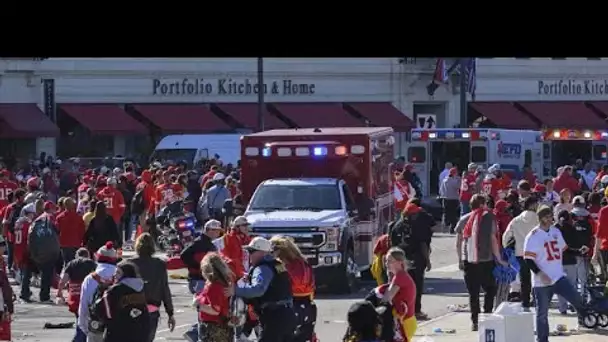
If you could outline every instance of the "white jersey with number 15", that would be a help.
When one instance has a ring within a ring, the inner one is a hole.
[[[541,280],[539,275],[535,274],[532,283],[533,287],[542,287],[552,285],[565,275],[562,263],[562,253],[567,247],[560,230],[552,226],[547,232],[538,226],[529,232],[525,239],[524,246],[524,258],[533,260],[541,271],[551,278],[551,284],[544,284]]]

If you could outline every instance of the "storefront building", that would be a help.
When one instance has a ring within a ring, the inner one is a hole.
[[[469,115],[470,120],[486,121],[498,127],[520,129],[574,129],[595,130],[608,128],[607,122],[608,116],[608,60],[580,58],[564,59],[538,58],[523,59],[509,58],[495,58],[491,59],[478,59],[476,101],[470,104]]]
[[[153,58],[149,59],[120,58],[108,59],[51,59],[42,61],[20,60],[0,60],[0,139],[23,142],[12,148],[14,154],[28,150],[31,154],[44,151],[51,155],[95,155],[145,153],[146,148],[162,135],[180,133],[203,133],[248,132],[258,129],[258,77],[257,59],[212,59],[208,58],[186,59]],[[440,86],[431,97],[427,91],[434,69],[434,59],[396,58],[272,59],[264,59],[264,129],[311,127],[391,126],[401,134],[400,141],[405,143],[405,133],[416,125],[416,115],[433,114],[437,119],[437,125],[450,127],[459,122],[458,95],[451,86]]]

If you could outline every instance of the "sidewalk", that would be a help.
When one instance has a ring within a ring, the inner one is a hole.
[[[456,342],[475,342],[479,341],[478,332],[472,332],[469,312],[453,312],[427,322],[421,322],[414,338],[412,342],[441,342],[445,341]],[[575,342],[604,342],[608,341],[608,329],[591,330],[583,328],[576,333],[568,336],[550,336],[549,341]],[[563,316],[552,309],[549,314],[549,323],[552,330],[559,324],[565,325],[568,330],[578,328],[577,319],[574,315],[568,316]],[[433,330],[440,327],[443,331],[454,329],[456,333],[434,333]]]

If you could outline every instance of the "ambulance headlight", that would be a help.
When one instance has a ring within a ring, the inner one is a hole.
[[[338,250],[339,241],[340,237],[340,228],[336,227],[329,227],[323,229],[325,233],[326,237],[325,238],[325,243],[321,248],[322,251],[334,251]]]

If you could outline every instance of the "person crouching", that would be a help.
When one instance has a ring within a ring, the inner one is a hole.
[[[94,271],[97,266],[95,262],[90,258],[90,254],[86,248],[81,248],[76,251],[76,258],[68,263],[64,269],[59,282],[56,298],[63,300],[63,295],[62,291],[66,284],[68,288],[68,296],[66,302],[68,306],[68,310],[78,318],[78,310],[80,301],[81,287],[85,278]],[[76,331],[75,341],[79,341],[86,340],[86,334],[77,326]]]
[[[229,315],[230,304],[228,297],[224,296],[224,290],[229,287],[233,286],[233,273],[220,255],[216,253],[208,253],[203,259],[201,263],[201,272],[206,281],[202,291],[195,298],[194,304],[199,312],[199,341],[230,342],[233,340],[233,331],[226,319]]]
[[[347,317],[348,327],[346,332],[343,338],[343,342],[380,342],[379,336],[382,328],[379,316],[381,312],[377,309],[368,301],[360,301],[352,304],[348,311]]]
[[[144,289],[144,281],[140,276],[136,265],[128,261],[124,261],[117,265],[115,276],[116,283],[107,289],[103,296],[94,303],[92,310],[104,323],[106,328],[103,340],[105,342],[147,342],[149,337],[150,319]]]

